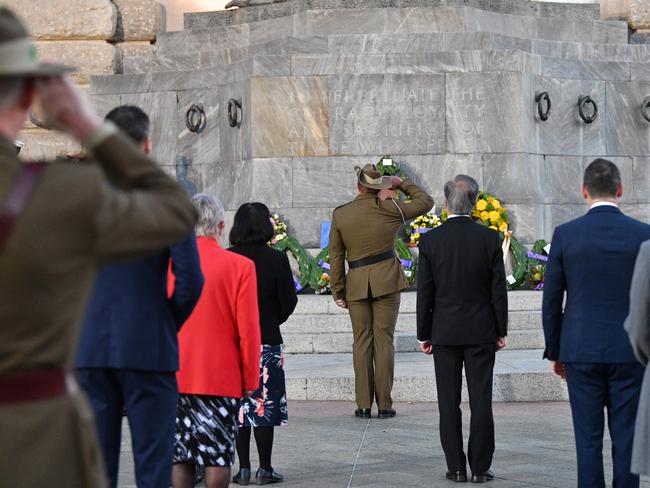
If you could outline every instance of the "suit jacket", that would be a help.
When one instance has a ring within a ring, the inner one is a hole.
[[[178,348],[177,333],[192,311],[199,298],[203,284],[195,238],[193,234],[181,242],[139,261],[109,266],[99,273],[87,312],[76,361],[76,368],[113,368],[167,372],[178,370]],[[168,298],[167,280],[170,258],[176,283],[173,295]]]
[[[460,216],[449,219],[439,227],[428,232],[420,239],[417,287],[417,335],[419,341],[429,341],[435,345],[473,345],[495,343],[497,338],[507,336],[508,305],[502,249],[499,233],[474,222],[468,217]]]
[[[641,247],[635,265],[630,292],[630,312],[625,324],[633,350],[637,358],[646,368],[639,401],[638,412],[635,429],[635,434],[632,463],[632,472],[639,474],[650,475],[650,370],[647,366],[650,359],[650,241],[646,241]]]
[[[180,369],[177,375],[179,393],[241,398],[244,391],[254,391],[259,387],[261,343],[255,264],[244,256],[222,249],[214,238],[198,237],[199,255],[205,282],[202,294],[194,310],[179,334],[180,360]],[[173,279],[170,284],[173,288]]]
[[[623,326],[629,311],[629,294],[634,265],[641,243],[650,238],[650,226],[626,216],[617,208],[612,206],[600,206],[592,209],[584,216],[560,226],[555,229],[546,272],[543,302],[543,323],[546,342],[545,358],[565,362],[602,363],[631,363],[637,362]],[[567,301],[563,308],[564,293]]]
[[[354,261],[386,252],[394,249],[397,232],[406,220],[412,219],[429,211],[434,203],[432,197],[408,179],[404,179],[399,188],[411,198],[405,201],[389,200],[383,201],[374,194],[360,194],[351,202],[334,210],[329,240],[331,289],[335,299],[344,299],[351,301],[366,299],[370,288],[373,296],[378,297],[402,290],[408,287],[400,261],[396,258],[375,264],[352,269],[345,275],[345,260]]]
[[[133,257],[170,245],[191,232],[196,219],[196,211],[184,191],[154,163],[120,134],[113,134],[105,126],[93,134],[86,147],[98,163],[71,164],[61,161],[48,165],[41,175],[36,188],[0,256],[0,375],[30,371],[35,369],[72,366],[85,308],[98,265],[120,258]],[[10,479],[15,486],[36,487],[51,485],[54,471],[58,485],[69,487],[104,486],[104,467],[92,463],[101,462],[102,456],[95,438],[93,416],[82,395],[77,392],[55,400],[0,405],[0,479]],[[11,142],[0,137],[0,201],[4,201],[19,173],[21,163]],[[113,185],[108,184],[105,173],[114,174]]]
[[[280,345],[283,341],[280,330],[280,325],[286,322],[295,309],[298,302],[294,280],[287,254],[272,249],[266,245],[251,246],[233,247],[231,251],[244,256],[254,262],[256,268],[258,301],[262,344],[271,345]]]

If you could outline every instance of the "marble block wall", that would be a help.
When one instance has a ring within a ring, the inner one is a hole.
[[[583,170],[596,157],[609,157],[621,168],[625,190],[622,207],[631,215],[650,222],[650,125],[640,110],[650,91],[650,48],[628,45],[627,23],[533,15],[515,15],[450,5],[433,8],[338,8],[339,0],[330,0],[336,8],[317,10],[306,9],[258,22],[234,22],[242,19],[228,12],[192,18],[197,29],[161,35],[154,56],[132,61],[126,75],[93,78],[92,91],[95,102],[103,112],[124,101],[142,104],[154,120],[154,153],[167,171],[177,177],[190,192],[204,191],[220,196],[230,217],[241,203],[261,200],[285,216],[292,233],[307,247],[319,246],[321,223],[330,219],[332,209],[355,197],[354,167],[390,154],[416,180],[432,193],[441,209],[443,184],[459,172],[475,176],[482,188],[498,196],[510,210],[516,235],[526,244],[552,236],[554,227],[586,211],[580,192]],[[186,128],[186,112],[192,104],[200,104],[205,114],[205,126],[199,134]],[[578,115],[578,100],[589,95],[598,107],[598,117],[589,125]],[[553,101],[549,120],[541,121],[534,97],[545,90]],[[231,128],[226,115],[229,100],[241,101],[240,125]],[[224,15],[234,23],[211,23]]]

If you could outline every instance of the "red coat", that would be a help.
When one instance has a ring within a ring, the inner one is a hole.
[[[201,267],[205,281],[201,296],[192,314],[179,333],[180,368],[177,375],[179,393],[221,396],[241,398],[244,391],[254,391],[259,387],[261,345],[255,265],[251,260],[221,248],[215,239],[200,236],[197,241]],[[173,287],[173,275],[170,280],[170,287]]]

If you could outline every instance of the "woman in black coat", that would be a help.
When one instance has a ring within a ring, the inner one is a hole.
[[[238,209],[230,235],[231,251],[242,255],[252,260],[256,266],[262,349],[260,369],[260,388],[250,397],[242,399],[239,417],[239,428],[237,447],[240,470],[232,481],[239,484],[248,484],[251,475],[249,454],[251,431],[253,429],[261,465],[256,474],[257,485],[283,481],[283,477],[273,469],[271,461],[274,427],[286,425],[288,419],[284,365],[283,343],[280,327],[294,311],[297,301],[294,279],[286,254],[273,250],[267,245],[274,233],[268,208],[262,203],[248,203]]]

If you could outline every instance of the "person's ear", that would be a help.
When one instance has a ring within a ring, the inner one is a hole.
[[[589,192],[588,191],[586,187],[586,186],[583,185],[581,191],[582,191],[582,195],[585,200],[589,200],[590,198]]]
[[[26,111],[30,109],[35,100],[36,96],[36,85],[34,80],[29,80],[25,82],[25,86],[20,98],[19,97],[18,104],[19,108]]]
[[[618,199],[622,198],[624,192],[623,185],[622,183],[619,183],[617,187],[616,194],[616,198]]]
[[[141,147],[143,151],[147,156],[151,155],[152,151],[152,142],[150,137],[146,137],[142,143]]]

